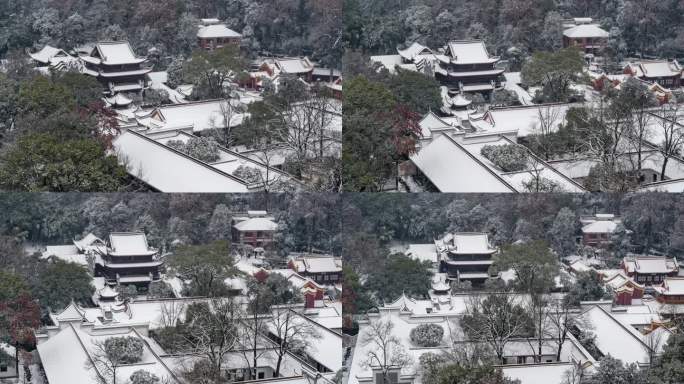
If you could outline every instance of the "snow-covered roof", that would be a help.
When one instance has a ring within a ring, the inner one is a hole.
[[[601,28],[599,24],[582,24],[566,29],[563,33],[563,35],[569,38],[609,38],[609,33]]]
[[[52,320],[56,323],[62,322],[75,321],[82,321],[84,318],[84,311],[76,304],[72,301],[64,310],[57,314],[51,315]]]
[[[120,161],[128,166],[128,172],[159,191],[166,192],[248,192],[247,182],[210,165],[174,150],[165,145],[134,131],[128,130],[114,140],[113,145]]]
[[[321,337],[316,339],[305,347],[305,353],[314,360],[334,372],[338,371],[342,366],[343,358],[342,335],[327,328],[310,318],[305,314],[298,314],[290,319],[296,324],[309,324],[316,333]]]
[[[565,376],[566,372],[571,371],[573,367],[573,363],[567,362],[559,363],[528,364],[522,365],[505,365],[500,367],[504,376],[514,380],[520,380],[520,384],[536,384],[540,383],[549,384],[560,384],[564,383]]]
[[[316,255],[312,256],[306,255],[294,257],[293,261],[298,271],[312,273],[322,273],[339,272],[342,270],[333,256],[322,256]]]
[[[111,250],[108,254],[116,256],[133,256],[152,255],[158,252],[156,249],[149,247],[145,233],[122,233],[111,233],[109,236],[109,242]]]
[[[226,119],[229,118],[230,127],[240,126],[248,114],[239,112],[238,108],[243,104],[240,101],[232,99],[228,101],[224,100],[213,100],[162,106],[150,109],[143,109],[136,112],[137,122],[151,131],[178,130],[184,130],[189,129],[194,132],[198,132],[210,129],[223,129],[227,126]]]
[[[507,107],[495,107],[486,112],[481,119],[471,119],[471,124],[478,128],[487,132],[505,132],[517,130],[518,137],[524,137],[533,134],[540,133],[542,125],[548,125],[552,131],[557,130],[560,125],[564,123],[566,114],[570,107],[570,104],[545,104],[543,105],[517,106]]]
[[[84,254],[80,253],[78,249],[73,245],[60,245],[58,246],[46,246],[46,250],[42,253],[41,258],[45,259],[51,257],[55,257],[66,262],[76,263],[82,266],[87,266],[88,263]]]
[[[453,123],[449,122],[438,116],[434,112],[430,111],[420,120],[419,124],[423,138],[431,138],[434,132],[440,131],[459,130]]]
[[[598,220],[586,225],[582,227],[582,233],[596,233],[609,234],[613,233],[616,229],[618,224],[614,221],[610,220]]]
[[[213,38],[239,38],[243,36],[241,34],[229,28],[225,25],[221,24],[211,24],[213,25],[201,26],[198,31],[197,37],[206,39]]]
[[[294,58],[290,59],[282,59],[276,60],[276,64],[280,71],[287,74],[299,74],[311,72],[313,71],[314,65],[310,62],[308,58]]]
[[[418,43],[414,42],[407,48],[403,50],[397,49],[399,55],[408,60],[413,61],[416,56],[423,54],[432,54],[432,52],[429,48]]]
[[[630,273],[634,272],[644,274],[666,274],[677,270],[678,266],[676,258],[669,259],[669,258],[658,256],[629,256],[624,258],[623,262],[628,272]]]
[[[431,263],[437,263],[438,261],[437,246],[433,243],[429,243],[427,244],[410,244],[405,252],[407,256],[420,261],[427,261]]]
[[[622,360],[625,364],[638,363],[648,363],[649,356],[648,347],[643,340],[643,336],[634,328],[619,321],[604,309],[597,305],[596,304],[582,314],[583,318],[588,322],[587,326],[591,332],[595,335],[595,344],[600,351],[605,355],[609,354],[613,357]]]
[[[268,218],[260,217],[252,217],[254,218],[249,218],[234,225],[235,229],[242,232],[247,231],[251,232],[256,231],[276,231],[278,228],[278,224],[272,220]]]
[[[676,60],[671,61],[667,60],[643,60],[628,64],[628,66],[637,77],[655,78],[660,77],[667,77],[680,76],[682,73],[682,68]]]
[[[574,271],[577,272],[584,272],[588,271],[593,270],[593,268],[585,264],[586,263],[582,260],[576,260],[569,264],[569,268]]]
[[[471,233],[461,232],[453,234],[453,242],[454,248],[449,249],[450,253],[459,254],[491,254],[497,250],[491,247],[490,247],[487,233]]]
[[[675,179],[646,184],[641,185],[638,191],[647,192],[649,191],[654,192],[659,192],[680,193],[684,192],[684,178],[682,179]]]
[[[460,193],[479,192],[516,192],[516,189],[499,175],[483,164],[480,159],[473,155],[451,137],[444,135],[440,135],[411,156],[411,160],[432,183],[442,192]]]
[[[371,62],[379,63],[381,65],[389,71],[389,73],[395,73],[396,71],[395,66],[402,66],[402,59],[401,55],[381,55],[371,56],[370,59]]]
[[[93,52],[97,51],[97,54],[102,64],[109,65],[138,64],[146,61],[146,59],[137,57],[133,51],[130,45],[127,41],[119,41],[115,42],[99,42],[97,43]]]
[[[51,384],[87,384],[97,382],[97,370],[88,367],[86,363],[93,360],[93,354],[97,353],[96,344],[114,336],[136,337],[142,340],[144,349],[140,361],[134,364],[128,364],[121,366],[117,369],[117,381],[123,382],[129,378],[133,372],[142,369],[154,374],[163,380],[167,380],[171,382],[178,382],[171,370],[152,347],[158,348],[157,344],[151,339],[142,336],[132,328],[127,332],[123,329],[111,334],[91,334],[70,324],[58,333],[47,340],[38,344],[38,352],[47,377]],[[98,369],[103,368],[96,362]]]
[[[69,60],[76,59],[68,54],[68,53],[61,49],[47,45],[39,51],[34,53],[29,53],[29,55],[32,59],[44,64],[52,64],[57,62],[55,61]]]
[[[684,278],[680,277],[666,277],[663,282],[663,289],[660,294],[669,295],[684,295]]]
[[[466,134],[462,136],[461,142],[445,134],[440,135],[411,156],[411,160],[436,187],[442,192],[523,192],[528,190],[533,184],[536,177],[550,180],[557,184],[564,192],[583,192],[584,188],[539,158],[530,153],[528,166],[520,171],[506,172],[482,155],[482,147],[489,145],[517,145],[514,141],[502,134],[474,133],[476,134]]]
[[[92,233],[90,233],[84,237],[80,240],[74,240],[73,242],[76,247],[81,251],[84,251],[89,247],[96,243],[103,245],[104,243],[103,241]]]
[[[448,51],[454,64],[468,64],[491,63],[497,62],[500,58],[491,56],[487,50],[485,43],[480,40],[464,40],[462,41],[452,41],[447,44]]]
[[[120,93],[118,93],[112,97],[105,98],[106,103],[111,106],[127,106],[131,104],[132,100]]]
[[[106,286],[98,291],[99,296],[102,298],[114,298],[118,296],[119,294],[117,291],[108,285],[106,285]]]

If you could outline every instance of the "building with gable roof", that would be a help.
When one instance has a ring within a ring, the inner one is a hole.
[[[147,59],[136,55],[130,45],[127,41],[103,41],[97,43],[92,50],[89,55],[81,55],[79,58],[83,64],[82,72],[88,75],[96,77],[105,87],[108,93],[113,94],[120,92],[141,92],[146,86],[146,75],[153,69],[145,66]]]
[[[314,64],[306,57],[303,58],[292,58],[276,59],[274,65],[280,75],[285,75],[294,76],[303,80],[308,83],[313,80]]]
[[[62,49],[46,45],[40,50],[34,53],[29,53],[29,55],[34,62],[39,66],[55,70],[60,70],[74,68],[79,68],[79,62],[77,58],[69,54]]]
[[[666,278],[678,276],[679,266],[676,257],[668,258],[664,256],[626,256],[622,262],[622,267],[627,275],[638,283],[648,285],[657,285],[663,282]]]
[[[668,304],[684,304],[684,277],[673,277],[668,276],[663,279],[661,286],[655,287],[656,297],[659,303]]]
[[[217,49],[229,45],[240,46],[242,35],[239,33],[229,28],[218,19],[212,18],[214,19],[201,19],[201,24],[199,25],[197,34],[198,44],[202,49],[209,50]]]
[[[634,300],[641,300],[644,294],[645,286],[636,282],[623,271],[619,271],[611,274],[601,273],[605,287],[613,293],[614,301],[615,305],[632,305]]]
[[[604,247],[610,245],[612,242],[611,236],[616,230],[618,226],[622,224],[621,218],[612,214],[598,213],[592,216],[584,216],[580,217],[580,222],[582,225],[582,243],[587,246],[598,247]]]
[[[512,171],[505,171],[481,154],[484,146],[520,145],[515,142],[518,131],[514,130],[507,132],[471,132],[451,127],[429,128],[431,136],[420,141],[418,151],[409,158],[416,167],[418,173],[427,179],[429,185],[441,192],[463,193],[476,192],[512,193],[536,191],[538,181],[551,181],[556,188],[568,192],[583,192],[584,188],[551,165],[526,149],[525,150],[529,155],[529,160],[524,169]]]
[[[607,46],[609,33],[600,27],[598,23],[593,23],[593,19],[589,18],[574,18],[571,23],[564,25],[563,38],[563,47],[568,47],[572,46],[577,47],[587,54],[599,55],[603,49]]]
[[[666,88],[676,88],[683,84],[684,71],[677,60],[664,60],[642,60],[633,62],[626,65],[623,70],[625,74],[630,75],[650,83],[657,83]]]
[[[288,267],[303,276],[311,279],[318,284],[327,285],[332,285],[340,283],[342,279],[342,275],[341,260],[329,255],[314,254],[292,253],[288,262]]]
[[[274,240],[275,234],[278,229],[278,225],[275,221],[275,218],[266,211],[255,211],[248,211],[245,216],[241,215],[233,217],[232,238],[234,243],[242,245],[249,245],[253,247],[268,248]]]

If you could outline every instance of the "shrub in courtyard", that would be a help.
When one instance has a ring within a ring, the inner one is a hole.
[[[423,347],[434,347],[440,345],[444,334],[444,329],[440,325],[436,324],[421,324],[412,330],[410,334],[410,338],[413,343],[418,346]]]
[[[481,154],[490,161],[505,172],[512,172],[525,170],[527,167],[529,158],[529,154],[525,148],[519,145],[510,144],[508,145],[485,145],[481,150]]]

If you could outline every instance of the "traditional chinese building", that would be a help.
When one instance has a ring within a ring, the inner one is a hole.
[[[229,45],[240,46],[242,35],[239,33],[229,28],[217,19],[202,19],[197,33],[198,45],[202,48],[208,50],[212,50],[224,47]]]
[[[630,63],[624,68],[623,72],[627,74],[651,83],[656,83],[666,88],[677,88],[683,83],[684,71],[679,63],[675,60],[643,60]]]
[[[303,276],[311,279],[318,284],[329,285],[333,285],[342,281],[342,268],[339,260],[329,255],[305,254],[296,254],[291,256],[288,267]]]
[[[587,246],[598,247],[603,247],[608,246],[611,242],[611,237],[621,222],[621,219],[612,214],[596,214],[593,216],[586,216],[579,218],[582,225],[582,243]]]
[[[120,92],[141,92],[146,86],[146,74],[153,70],[145,66],[147,59],[136,55],[127,41],[104,41],[96,44],[89,55],[83,55],[79,57],[83,64],[82,73],[96,77],[105,87],[108,93],[113,94]]]
[[[465,280],[470,281],[474,284],[481,284],[490,277],[488,270],[493,263],[492,257],[498,250],[491,246],[486,233],[455,233],[446,236],[443,240],[441,252],[440,272],[447,274],[449,280],[454,280],[461,281]]]
[[[684,277],[667,277],[663,279],[662,287],[656,287],[656,299],[660,302],[666,304],[684,304]]]
[[[232,236],[233,242],[242,245],[249,245],[256,248],[257,247],[263,248],[267,247],[273,242],[275,234],[278,228],[278,224],[273,220],[276,220],[265,211],[248,211],[246,216],[233,217],[233,225]]]
[[[465,92],[476,92],[488,94],[502,85],[500,78],[505,70],[496,68],[496,64],[500,61],[499,57],[490,55],[483,41],[477,40],[450,41],[445,48],[444,53],[435,55],[437,65],[434,70],[436,79],[448,86],[454,91]]]
[[[679,268],[678,263],[676,258],[669,258],[662,256],[628,256],[623,259],[622,266],[626,274],[639,284],[654,285],[659,284],[669,277],[674,277],[678,275]]]
[[[147,287],[150,282],[159,280],[164,263],[158,249],[149,246],[147,239],[144,233],[131,232],[133,233],[111,233],[105,247],[96,248],[99,254],[95,264],[95,277],[104,277],[107,284],[126,285],[135,285],[139,287]]]
[[[313,79],[314,65],[307,57],[303,58],[298,58],[280,59],[275,61],[275,66],[281,75],[295,76],[310,83]]]
[[[642,299],[645,287],[641,284],[637,283],[622,271],[610,274],[601,274],[605,286],[609,291],[613,293],[614,302],[618,305],[632,305],[634,300]]]
[[[589,18],[575,18],[572,23],[566,24],[563,34],[563,47],[570,47],[572,46],[580,48],[586,54],[599,55],[603,49],[607,46],[609,33],[601,28],[599,24],[593,23],[593,19]]]

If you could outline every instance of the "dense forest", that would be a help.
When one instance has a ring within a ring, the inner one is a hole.
[[[535,51],[550,51],[560,48],[562,32],[562,19],[576,17],[593,17],[610,33],[610,46],[625,54],[669,56],[684,56],[684,3],[679,0],[481,0],[477,1],[459,0],[346,0],[345,5],[345,38],[350,48],[370,53],[390,54],[395,52],[396,47],[418,42],[438,49],[450,39],[477,38],[485,40],[490,51],[507,59],[514,59]]]
[[[172,58],[189,54],[196,46],[196,33],[200,18],[218,18],[227,22],[228,27],[243,34],[244,45],[252,54],[265,53],[288,55],[307,55],[325,65],[339,66],[343,48],[341,40],[342,30],[342,0],[332,0],[122,0],[118,1],[100,0],[1,0],[0,5],[0,58],[8,52],[39,48],[46,44],[69,50],[86,43],[91,43],[99,39],[128,39],[138,55],[150,55],[152,60],[159,59],[168,64]]]
[[[339,255],[341,251],[339,196],[334,194],[253,194],[237,195],[163,194],[144,193],[138,194],[79,194],[75,193],[55,194],[0,194],[0,211],[4,213],[0,219],[0,237],[33,244],[62,244],[81,237],[90,232],[105,238],[112,231],[144,231],[153,246],[170,251],[174,246],[203,244],[213,241],[230,239],[233,214],[250,210],[267,210],[275,216],[281,228],[278,234],[277,251],[281,254],[291,251],[306,251],[317,250]],[[0,257],[15,258],[15,255],[4,255],[0,248]]]

